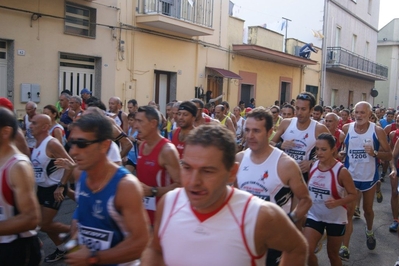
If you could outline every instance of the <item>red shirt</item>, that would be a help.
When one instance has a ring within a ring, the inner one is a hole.
[[[345,122],[343,122],[342,118],[339,122],[338,127],[338,129],[342,130],[342,127],[346,124],[353,122],[353,120],[349,119]]]
[[[185,146],[185,142],[181,142],[179,139],[179,134],[181,130],[181,129],[179,126],[175,131],[172,137],[172,138],[171,142],[175,145],[178,151],[180,159],[182,158],[183,153]]]
[[[148,186],[153,187],[161,187],[166,186],[171,184],[170,176],[168,176],[165,168],[160,166],[158,162],[158,158],[160,153],[162,149],[165,144],[170,142],[167,138],[162,138],[156,145],[148,155],[144,155],[143,152],[146,142],[144,142],[139,152],[137,162],[137,178],[143,183]],[[155,211],[147,210],[150,219],[152,225],[154,221],[154,215]],[[159,200],[158,196],[155,200]]]

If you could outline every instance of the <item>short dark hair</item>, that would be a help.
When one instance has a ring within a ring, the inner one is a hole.
[[[91,97],[90,98],[86,100],[86,105],[89,107],[97,107],[104,111],[106,111],[106,107],[104,103],[99,99],[93,96]]]
[[[236,146],[236,138],[234,134],[226,127],[221,125],[202,125],[191,130],[186,139],[186,147],[190,145],[199,145],[203,147],[215,147],[223,152],[223,163],[226,169],[229,170],[232,168],[235,162]]]
[[[0,123],[0,128],[6,127],[8,126],[12,128],[11,140],[14,140],[18,130],[18,122],[14,113],[10,110],[6,108],[2,107],[0,107],[0,118],[1,116]]]
[[[229,103],[226,101],[222,101],[221,104],[222,105],[229,109],[230,107],[229,108]]]
[[[42,109],[47,109],[51,111],[51,113],[56,114],[55,119],[57,120],[59,117],[59,113],[57,109],[54,105],[47,105]]]
[[[350,113],[351,112],[347,109],[342,109],[341,112],[346,112],[348,116]]]
[[[141,106],[138,108],[138,112],[143,112],[145,113],[145,117],[150,121],[152,120],[156,120],[158,125],[160,124],[161,120],[160,112],[155,108],[152,106],[148,106],[148,105],[146,106]]]
[[[319,111],[317,112],[323,113],[323,111],[324,111],[322,106],[321,105],[317,105],[314,107],[314,111]]]
[[[267,133],[273,126],[273,118],[271,112],[267,110],[263,107],[257,107],[253,109],[253,110],[246,114],[247,119],[249,118],[253,118],[258,121],[260,121],[264,120],[265,122],[265,126]]]
[[[108,139],[113,140],[113,128],[112,124],[109,120],[108,118],[103,115],[93,113],[89,113],[91,114],[84,115],[80,117],[77,121],[72,124],[73,127],[77,127],[84,132],[95,133],[96,139],[101,140],[106,140]]]
[[[136,100],[134,99],[132,99],[128,101],[128,105],[130,103],[134,105],[132,106],[136,106],[138,104]]]
[[[72,94],[70,90],[64,90],[60,92],[62,93],[60,94],[67,94],[71,96]]]
[[[128,119],[132,118],[135,119],[135,113],[128,113],[127,117]]]
[[[329,133],[322,133],[316,138],[319,140],[326,140],[328,143],[331,149],[333,149],[334,148],[336,144],[336,140],[334,136]]]
[[[272,105],[274,106],[270,107],[270,110],[274,108],[275,110],[276,108],[279,113],[280,111],[280,107],[276,105]]]
[[[295,113],[295,109],[294,106],[293,106],[290,104],[285,104],[282,108],[282,109],[285,108],[289,108],[293,111],[293,115]]]
[[[246,103],[242,100],[240,100],[239,103],[239,105],[244,104]]]
[[[308,92],[303,92],[299,94],[296,98],[296,100],[302,100],[309,101],[310,105],[310,109],[314,108],[315,104],[316,106],[316,101],[315,97],[312,93]]]
[[[250,99],[250,103],[252,103],[256,100],[253,98],[252,98]]]
[[[200,108],[204,108],[204,103],[201,99],[195,98],[191,100],[193,102],[199,104]]]

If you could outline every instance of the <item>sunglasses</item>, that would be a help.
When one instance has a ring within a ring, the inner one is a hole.
[[[72,145],[76,145],[78,148],[83,149],[87,147],[92,144],[101,142],[104,140],[102,139],[93,140],[79,139],[71,139],[68,143],[69,146],[72,147]]]
[[[279,113],[276,111],[272,111],[273,114]]]
[[[297,97],[297,99],[304,100],[312,100],[312,99],[309,95],[305,94],[299,94]]]

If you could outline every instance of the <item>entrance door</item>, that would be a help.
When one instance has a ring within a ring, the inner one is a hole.
[[[291,99],[290,100],[291,94],[291,83],[287,82],[281,82],[280,97],[280,99],[279,100],[281,105],[285,103],[290,103]]]
[[[318,101],[318,87],[316,86],[306,85],[306,92],[309,92],[313,94],[316,100],[317,103]]]
[[[154,100],[159,106],[159,111],[164,114],[166,114],[166,105],[171,101],[176,99],[176,91],[177,77],[177,73],[173,72],[159,71],[154,71],[154,93],[155,97]]]
[[[248,84],[241,84],[241,88],[240,101],[244,101],[246,107],[248,106],[253,95],[253,87],[255,86]]]
[[[6,41],[0,41],[0,97],[7,97],[7,53],[6,49],[7,49]]]

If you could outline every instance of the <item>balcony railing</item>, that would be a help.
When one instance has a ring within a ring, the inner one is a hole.
[[[214,0],[138,0],[138,14],[161,14],[175,18],[184,21],[207,27],[212,28],[213,18],[213,4]]]
[[[357,72],[361,72],[367,75],[374,76],[385,80],[388,76],[388,69],[386,66],[380,65],[374,62],[373,62],[366,58],[340,47],[327,47],[327,67],[344,67],[349,70]]]

